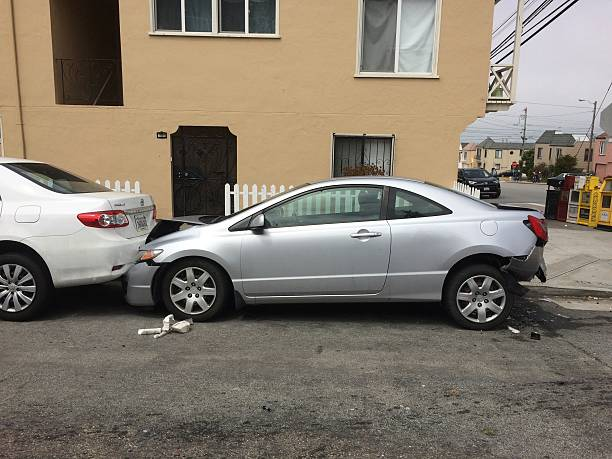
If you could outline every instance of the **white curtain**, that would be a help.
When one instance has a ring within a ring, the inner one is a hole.
[[[395,50],[397,19],[397,10],[398,0],[365,0],[364,5],[363,38],[361,64],[361,70],[365,72],[394,72],[395,68]]]
[[[433,70],[433,54],[435,31],[436,9],[437,0],[402,0],[402,14],[400,27],[399,54],[399,72],[424,73],[431,73]]]

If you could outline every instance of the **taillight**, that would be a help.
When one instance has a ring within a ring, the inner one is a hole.
[[[127,215],[122,210],[111,210],[105,211],[83,213],[77,215],[78,220],[86,226],[96,228],[116,228],[128,226],[129,222]]]
[[[548,241],[548,236],[546,223],[543,219],[539,219],[534,216],[529,215],[526,224],[536,236],[540,240],[545,243]]]
[[[155,204],[153,207],[153,211],[152,218],[153,220],[157,220],[157,210]]]

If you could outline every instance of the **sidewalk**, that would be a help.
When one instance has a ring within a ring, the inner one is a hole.
[[[584,226],[564,223],[549,220],[549,241],[544,250],[544,254],[548,269],[547,276],[547,281],[544,285],[536,279],[529,283],[525,283],[526,286],[540,291],[545,289],[549,294],[563,294],[564,290],[558,291],[555,289],[570,289],[565,292],[569,295],[583,295],[595,292],[605,293],[605,296],[612,295],[612,233],[593,229]]]

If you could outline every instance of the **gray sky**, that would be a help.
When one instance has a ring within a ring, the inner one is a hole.
[[[462,135],[462,141],[480,141],[489,136],[497,140],[520,140],[519,116],[524,108],[528,107],[528,142],[534,142],[544,129],[556,129],[566,132],[585,135],[589,130],[592,116],[592,105],[577,100],[581,98],[601,101],[612,80],[612,0],[579,0],[576,4],[529,42],[522,46],[518,81],[517,102],[509,111],[488,114],[471,125]],[[494,29],[516,10],[517,0],[502,0],[496,7]],[[526,0],[526,17],[543,0]],[[514,29],[514,19],[512,25],[495,36],[494,43],[498,42]],[[546,11],[551,12],[565,0],[554,0]],[[612,89],[603,105],[612,104]],[[549,13],[544,13],[525,28],[530,27]],[[601,132],[597,119],[595,133]],[[561,107],[540,104],[566,105]]]

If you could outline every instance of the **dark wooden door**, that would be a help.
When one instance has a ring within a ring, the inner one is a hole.
[[[171,136],[172,150],[172,160],[173,210],[174,216],[195,215],[224,215],[224,188],[226,183],[235,184],[237,179],[237,140],[227,127],[182,126]]]

